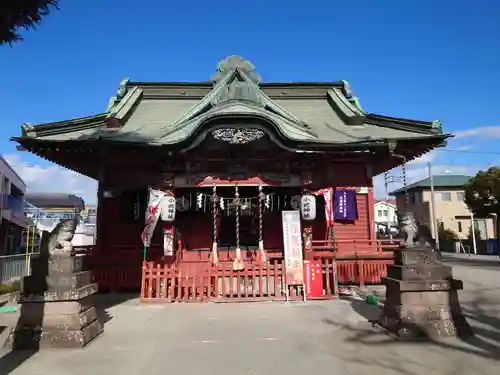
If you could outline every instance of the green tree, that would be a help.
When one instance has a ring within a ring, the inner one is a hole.
[[[477,243],[481,238],[481,234],[480,230],[476,228],[474,231],[474,235],[473,237],[472,226],[469,226],[468,236],[467,240],[471,245],[475,237]]]
[[[454,246],[455,242],[459,240],[457,233],[450,229],[444,227],[444,223],[442,221],[438,221],[438,227],[437,227],[439,239],[440,246],[441,250],[451,252],[455,251],[454,250]]]
[[[485,217],[492,214],[496,215],[495,219],[497,227],[496,233],[498,238],[500,232],[498,216],[500,213],[500,167],[492,167],[485,171],[479,171],[474,178],[472,178],[465,188],[465,201],[469,208],[476,216]]]
[[[7,43],[11,44],[23,39],[18,32],[19,28],[30,29],[35,28],[41,21],[43,17],[49,14],[51,6],[52,7],[59,10],[58,5],[59,0],[0,0],[0,45]]]
[[[440,220],[438,223],[438,233],[440,240],[449,241],[453,242],[458,240],[459,237],[458,237],[457,233],[450,229],[444,227],[444,223]]]

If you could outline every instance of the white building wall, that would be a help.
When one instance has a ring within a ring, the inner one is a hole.
[[[6,188],[2,193],[7,195],[11,193],[11,185],[13,184],[20,190],[24,193],[26,192],[26,185],[19,175],[15,172],[11,165],[0,155],[0,175],[3,177],[2,181],[8,179]]]
[[[7,208],[6,200],[3,196],[9,196],[12,192],[12,187],[15,186],[24,195],[26,191],[26,184],[7,161],[1,156],[0,157],[0,223],[4,218],[10,221],[12,221],[20,225],[24,222],[22,207],[14,212],[14,211]]]
[[[375,218],[374,218],[376,222],[381,222],[385,223],[389,222],[393,224],[397,224],[396,206],[392,204],[388,204],[384,202],[377,202],[374,206],[374,212]]]

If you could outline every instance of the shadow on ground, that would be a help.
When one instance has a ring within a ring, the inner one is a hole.
[[[428,339],[415,341],[405,341],[391,335],[378,325],[381,310],[380,306],[368,305],[365,300],[357,298],[343,298],[351,304],[352,309],[367,321],[366,325],[350,325],[330,318],[323,320],[328,324],[346,331],[347,335],[344,341],[361,347],[360,352],[364,350],[368,353],[370,349],[384,347],[382,352],[388,354],[384,356],[376,355],[372,356],[364,355],[356,356],[355,360],[357,364],[388,370],[407,375],[414,375],[422,372],[414,372],[410,370],[412,367],[419,368],[430,366],[418,358],[412,366],[411,362],[412,355],[416,358],[420,356],[413,350],[427,349],[425,353],[441,354],[445,356],[451,352],[470,355],[489,360],[500,361],[500,318],[492,303],[480,298],[462,308],[464,313],[476,336],[465,339],[454,338],[439,340]],[[410,353],[415,353],[404,359],[404,367],[389,353],[391,349],[397,353],[402,346],[410,346]]]
[[[138,301],[140,294],[138,293],[98,293],[92,297],[97,313],[99,321],[104,325],[114,318],[109,310],[113,307],[117,305],[123,304],[129,301]]]
[[[9,351],[0,358],[0,375],[8,375],[30,358],[39,350],[38,345],[33,345],[33,348],[27,349],[19,349],[24,346],[26,341],[32,338],[27,331],[21,334],[15,335],[14,339],[11,343],[12,350]],[[22,327],[24,322],[28,321],[35,326],[41,326],[43,321],[44,311],[44,303],[37,304],[34,304],[30,309],[28,314],[26,305],[20,305],[20,312],[16,322],[11,326],[4,327],[9,332],[16,327]],[[4,347],[9,340],[9,336],[7,334],[7,342],[0,343]],[[44,288],[47,286],[40,286]]]
[[[138,299],[139,294],[97,294],[92,297],[95,305],[100,322],[104,325],[110,321],[113,317],[109,310],[114,306],[125,303],[128,301]],[[33,350],[26,350],[16,349],[8,351],[0,358],[0,375],[7,375],[11,373],[40,350],[37,344]],[[20,313],[17,322],[14,321],[12,326],[0,326],[0,334],[9,329],[9,331],[21,322],[25,321],[36,322],[36,325],[41,326],[43,321],[44,303],[39,303],[36,311],[31,307],[28,318],[22,303],[20,306]],[[19,346],[15,339],[11,347],[16,348]],[[0,344],[2,348],[6,344],[2,342]]]

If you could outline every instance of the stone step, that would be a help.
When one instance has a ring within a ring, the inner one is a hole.
[[[98,289],[98,283],[92,283],[77,289],[66,290],[56,291],[47,291],[42,294],[23,294],[20,298],[20,303],[46,303],[53,302],[55,303],[63,301],[78,301],[97,293]]]
[[[417,249],[403,249],[394,251],[395,260],[395,264],[399,265],[422,264],[420,263],[428,264],[432,264],[439,263],[439,254],[431,248],[420,247]]]
[[[31,274],[41,274],[45,275],[62,273],[69,274],[83,271],[83,257],[71,256],[53,256],[48,258],[41,256],[33,256],[30,262],[31,266]]]
[[[390,278],[408,281],[429,280],[445,280],[452,277],[452,271],[451,267],[440,264],[418,264],[414,265],[387,265],[387,276]]]
[[[24,293],[31,294],[40,294],[46,291],[50,292],[55,291],[66,291],[83,287],[92,283],[92,276],[91,271],[82,271],[77,273],[67,274],[57,274],[49,276],[32,275],[24,278],[23,277],[22,286]]]
[[[92,276],[91,271],[83,271],[70,274],[59,274],[48,276],[47,280],[49,291],[58,290],[62,290],[77,289],[92,283]]]
[[[83,328],[78,330],[62,329],[63,330],[51,329],[45,329],[41,327],[35,328],[28,327],[18,328],[11,334],[6,342],[5,347],[9,349],[20,350],[54,349],[63,348],[80,348],[85,346],[103,332],[102,324],[97,320],[95,320]]]
[[[383,308],[383,313],[388,316],[396,318],[397,317],[406,321],[411,321],[418,322],[430,320],[453,319],[450,306],[445,304],[437,304],[430,307],[422,305],[400,304],[387,303]]]
[[[383,277],[382,282],[386,287],[387,289],[396,290],[401,292],[406,291],[410,292],[427,291],[444,291],[453,289],[458,290],[463,288],[463,284],[461,280],[454,279],[442,280],[417,280],[409,281],[403,280],[387,277]]]
[[[97,312],[95,308],[91,307],[82,312],[66,314],[60,312],[56,313],[56,309],[57,303],[52,303],[50,304],[44,304],[44,306],[51,305],[48,309],[36,304],[24,304],[22,312],[20,315],[17,326],[20,327],[37,327],[42,326],[43,330],[45,331],[76,330],[80,330],[97,319]],[[64,306],[61,307],[64,311]]]

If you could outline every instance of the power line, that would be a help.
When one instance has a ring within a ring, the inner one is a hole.
[[[433,151],[444,152],[451,152],[464,153],[477,154],[496,155],[500,155],[500,152],[487,151],[483,151],[465,150],[445,149],[436,149]]]

